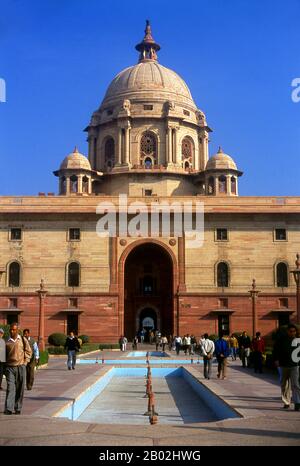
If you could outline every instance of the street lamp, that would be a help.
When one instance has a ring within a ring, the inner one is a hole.
[[[297,324],[300,324],[300,256],[298,252],[296,255],[296,259],[295,263],[296,265],[296,269],[292,270],[293,271],[289,272],[293,274],[296,285],[296,293],[297,313]]]
[[[260,292],[256,288],[256,283],[255,279],[253,279],[252,284],[252,289],[250,290],[249,291],[252,301],[252,334],[253,338],[255,337],[257,330],[257,316],[256,305],[257,297]]]
[[[45,322],[44,313],[44,301],[47,291],[45,290],[45,286],[44,281],[42,278],[40,284],[40,289],[35,292],[39,295],[39,329],[38,340],[40,348],[43,352],[45,350],[44,331],[44,320]]]

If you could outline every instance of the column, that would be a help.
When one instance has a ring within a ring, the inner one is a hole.
[[[125,128],[125,164],[128,165],[129,165],[130,147],[130,127],[126,127],[128,128]]]
[[[177,126],[174,131],[174,163],[177,165],[181,165],[180,155],[181,156],[179,149],[178,151],[178,132],[179,128]]]
[[[77,190],[78,193],[82,193],[82,181],[83,175],[78,175],[77,178],[78,182],[77,180],[78,185]]]
[[[178,237],[178,270],[179,278],[178,276],[179,286],[179,292],[184,291],[186,291],[185,276],[185,239],[183,235],[182,237]]]
[[[230,175],[226,175],[226,193],[227,195],[231,195],[231,177]]]
[[[109,245],[110,255],[109,253],[110,259],[110,292],[116,292],[118,291],[117,286],[117,268],[118,270],[117,261],[117,237],[110,237],[109,240]]]
[[[118,141],[117,158],[117,165],[121,165],[122,163],[122,129],[120,126],[118,129]]]
[[[70,176],[67,176],[66,179],[66,194],[69,195],[70,193]]]
[[[167,130],[167,141],[168,145],[167,150],[167,164],[172,164],[172,128],[168,127]]]

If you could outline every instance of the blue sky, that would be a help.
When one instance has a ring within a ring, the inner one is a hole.
[[[153,36],[163,49],[159,53],[159,62],[177,72],[187,82],[196,103],[206,114],[208,123],[212,129],[210,148],[210,155],[215,153],[219,145],[233,157],[244,174],[239,183],[239,195],[299,195],[300,117],[300,104],[292,101],[292,80],[300,75],[299,47],[300,39],[300,0],[250,0],[192,0],[180,1],[154,0],[150,2],[113,0],[109,2],[97,0],[1,0],[0,23],[0,78],[5,79],[7,88],[7,103],[0,103],[0,195],[35,195],[40,191],[57,193],[57,180],[51,172],[59,167],[61,161],[77,144],[81,152],[87,154],[87,146],[85,128],[93,111],[98,107],[111,80],[120,70],[137,62],[138,57],[134,47],[143,38],[146,18],[151,20]]]

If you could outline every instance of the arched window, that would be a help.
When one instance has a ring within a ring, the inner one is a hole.
[[[184,164],[184,168],[187,172],[190,168],[190,163],[187,161],[186,160]]]
[[[8,285],[11,287],[19,287],[20,285],[20,264],[17,262],[13,262],[9,265],[8,278],[9,276]]]
[[[208,182],[208,193],[209,195],[213,195],[215,192],[215,182],[214,177],[209,177]]]
[[[229,272],[227,263],[223,262],[220,262],[217,267],[217,286],[220,287],[224,288],[229,286]]]
[[[192,143],[190,139],[188,138],[184,138],[182,141],[182,160],[189,159],[191,160],[193,151],[192,148]]]
[[[231,178],[231,192],[232,194],[236,194],[236,179],[233,175]]]
[[[144,160],[145,169],[146,168],[152,168],[152,159],[150,157],[146,157]]]
[[[82,179],[82,192],[84,193],[88,193],[89,191],[89,178],[85,176]]]
[[[144,165],[145,163],[145,157],[150,156],[151,154],[151,158],[149,157],[146,159],[151,159],[151,165],[153,160],[155,165],[157,161],[157,147],[156,140],[155,136],[151,133],[147,132],[142,135],[142,136],[140,144],[141,160],[144,161]]]
[[[77,193],[78,191],[78,179],[76,175],[72,175],[70,178],[70,192],[73,193]]]
[[[279,262],[276,267],[277,287],[288,287],[288,268],[286,264],[283,262]]]
[[[227,193],[226,178],[223,174],[222,176],[220,176],[218,180],[219,182],[219,193]]]
[[[108,169],[112,169],[114,167],[115,161],[115,144],[113,138],[109,138],[105,143],[105,147],[104,151],[105,157],[105,164]]]
[[[68,267],[68,286],[71,287],[77,287],[79,286],[80,276],[80,264],[79,264],[76,262],[71,262]]]

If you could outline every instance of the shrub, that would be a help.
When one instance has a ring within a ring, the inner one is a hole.
[[[40,351],[39,364],[40,365],[42,365],[48,363],[49,355],[48,351]]]
[[[63,346],[49,346],[48,349],[48,353],[51,354],[58,355],[63,354],[67,354],[67,352],[64,348]]]
[[[107,349],[111,350],[114,349],[118,349],[120,348],[119,344],[113,343],[100,343],[99,345],[99,349],[102,350]]]
[[[66,336],[64,334],[60,333],[54,333],[48,336],[48,343],[51,345],[59,347],[60,346],[64,346],[66,340]]]
[[[211,340],[215,341],[220,337],[216,334],[212,334],[207,337]]]
[[[82,344],[88,343],[89,341],[89,336],[85,335],[80,335],[78,338],[82,340]]]

